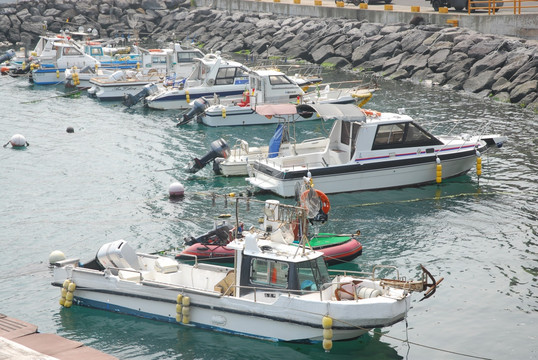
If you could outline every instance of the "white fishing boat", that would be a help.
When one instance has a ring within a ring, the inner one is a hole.
[[[226,246],[236,251],[233,268],[194,262],[194,264],[180,263],[169,257],[135,252],[126,241],[120,240],[102,245],[93,260],[83,263],[78,259],[53,261],[53,286],[60,287],[62,294],[60,304],[69,307],[73,304],[188,326],[192,326],[273,341],[322,342],[326,350],[331,349],[333,340],[344,340],[356,338],[372,329],[389,326],[405,319],[410,308],[411,296],[414,291],[426,291],[424,298],[431,297],[439,283],[423,268],[422,280],[406,281],[396,270],[393,279],[377,279],[388,267],[374,267],[370,274],[364,275],[348,271],[330,273],[323,259],[323,253],[311,250],[305,245],[299,247],[290,245],[294,237],[291,231],[283,225],[285,216],[299,212],[304,214],[305,208],[282,205],[276,200],[268,200],[265,205],[265,227],[279,230],[268,232],[266,237],[247,232]]]
[[[316,187],[326,194],[356,191],[393,188],[437,182],[466,173],[477,163],[477,175],[481,174],[481,154],[492,146],[501,147],[507,138],[498,134],[471,136],[467,134],[458,135],[434,136],[415,123],[412,118],[406,115],[365,110],[352,105],[317,104],[311,105],[311,111],[316,112],[326,119],[335,119],[328,140],[320,143],[320,147],[307,153],[299,153],[269,158],[249,160],[249,176],[246,180],[256,188],[273,192],[284,197],[291,197],[295,195],[296,183],[309,173],[316,179]],[[479,129],[478,133],[483,134],[484,129]]]
[[[195,59],[205,56],[199,49],[183,46],[179,43],[176,43],[165,49],[140,49],[140,65],[135,69],[117,71],[105,77],[101,76],[93,77],[89,79],[90,88],[88,94],[101,100],[122,100],[126,97],[137,97],[141,98],[146,95],[145,90],[150,88],[156,91],[157,87],[151,87],[152,83],[160,85],[173,87],[183,82],[185,78],[193,72],[196,63]]]
[[[200,97],[217,95],[222,97],[229,96],[236,96],[242,94],[248,87],[248,77],[249,69],[238,62],[227,60],[221,57],[219,52],[212,54],[207,54],[202,58],[197,60],[195,69],[189,77],[179,84],[161,90],[154,94],[145,97],[145,102],[148,107],[155,109],[165,110],[178,109],[188,109],[190,102]],[[135,99],[135,101],[129,101],[123,103],[130,106],[142,99]]]
[[[325,86],[323,90],[306,94],[293,78],[289,77],[280,71],[263,69],[264,70],[254,70],[249,73],[249,88],[244,91],[242,97],[222,99],[216,96],[196,100],[199,104],[194,105],[195,111],[186,112],[181,119],[180,124],[186,123],[196,117],[199,122],[211,127],[274,124],[280,122],[279,117],[261,113],[256,109],[260,106],[268,104],[337,103],[357,103],[361,100],[371,97],[373,90],[363,89],[331,89],[329,85]],[[313,113],[310,117],[297,117],[295,121],[315,120],[320,118]]]

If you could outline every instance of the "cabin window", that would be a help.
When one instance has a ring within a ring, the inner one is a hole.
[[[283,75],[270,75],[269,78],[270,84],[273,85],[285,85],[292,84],[292,82],[287,76]]]
[[[80,54],[80,52],[74,48],[68,47],[64,47],[63,50],[63,54],[69,56],[81,55]]]
[[[288,272],[289,266],[287,263],[270,260],[254,258],[251,262],[250,278],[250,282],[255,285],[272,286],[272,287],[287,288],[288,286]]]
[[[328,272],[327,267],[322,257],[320,257],[315,260],[297,264],[297,269],[298,279],[299,285],[301,290],[306,290],[313,291],[320,290],[322,285],[325,283],[330,282],[330,278]]]
[[[102,49],[98,48],[91,48],[90,53],[93,56],[98,56],[102,55]]]
[[[152,56],[152,63],[155,64],[166,64],[166,56]]]
[[[340,136],[340,140],[342,144],[349,145],[350,141],[350,133],[351,123],[347,121],[342,121],[341,132]]]
[[[179,63],[194,62],[192,61],[196,58],[202,58],[203,56],[204,55],[199,52],[191,51],[193,52],[178,52],[177,55],[177,62]]]
[[[236,70],[236,68],[222,68],[218,70],[218,71],[215,83],[217,85],[229,85],[233,84]]]
[[[383,149],[410,147],[439,145],[443,143],[439,140],[417,125],[411,122],[406,123],[402,123],[382,125],[378,127],[372,148],[374,150]]]

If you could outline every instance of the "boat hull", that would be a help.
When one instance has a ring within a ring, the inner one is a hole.
[[[410,304],[409,296],[397,299],[387,297],[357,301],[320,301],[319,293],[302,296],[283,294],[277,295],[273,292],[261,290],[246,297],[224,296],[218,292],[200,288],[183,286],[175,286],[168,282],[144,280],[140,281],[130,281],[121,279],[106,272],[67,266],[54,268],[54,279],[52,285],[61,287],[65,279],[69,279],[76,284],[73,302],[78,305],[172,323],[191,326],[275,341],[310,342],[319,342],[323,340],[322,318],[329,315],[333,320],[333,340],[346,340],[356,338],[370,329],[388,326],[403,320]],[[176,321],[177,299],[179,294],[190,297],[190,312],[188,324]]]
[[[417,156],[412,159],[377,162],[359,162],[335,166],[319,167],[304,167],[298,166],[294,169],[284,169],[280,171],[265,165],[262,160],[251,164],[251,176],[246,179],[249,183],[263,190],[271,191],[283,197],[291,197],[295,195],[295,184],[310,172],[312,177],[316,179],[316,189],[328,194],[346,192],[395,188],[432,183],[436,181],[436,156]],[[472,150],[458,152],[448,155],[438,155],[442,164],[442,178],[444,179],[461,175],[469,171],[474,165],[476,161],[476,152],[473,146]]]

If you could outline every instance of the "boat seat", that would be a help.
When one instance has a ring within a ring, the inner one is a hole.
[[[226,296],[229,295],[234,296],[235,294],[235,274],[234,270],[230,270],[224,278],[215,285],[214,290]]]
[[[156,271],[162,273],[166,274],[176,272],[179,270],[179,266],[176,260],[170,258],[160,257],[155,261],[155,265],[154,266]]]
[[[141,280],[141,273],[133,269],[124,269],[118,271],[118,277],[123,280],[129,281],[133,281],[139,283]]]

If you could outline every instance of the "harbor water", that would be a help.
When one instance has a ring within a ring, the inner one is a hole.
[[[25,149],[0,148],[0,221],[2,253],[0,264],[0,313],[36,324],[41,332],[55,333],[123,359],[328,359],[461,359],[471,356],[496,359],[538,359],[538,116],[528,110],[437,88],[403,82],[383,81],[367,107],[380,111],[406,113],[435,134],[452,133],[476,133],[488,123],[487,131],[505,134],[509,140],[504,147],[483,154],[483,174],[479,179],[474,171],[439,184],[411,188],[332,195],[329,221],[319,227],[323,232],[352,233],[359,229],[364,254],[346,266],[369,271],[374,264],[397,265],[402,276],[417,277],[422,263],[436,278],[445,277],[435,296],[419,303],[420,295],[414,296],[407,320],[351,341],[335,343],[329,355],[319,345],[275,343],[74,306],[68,309],[59,306],[60,290],[52,287],[48,256],[54,250],[61,250],[69,257],[91,260],[103,243],[125,238],[137,251],[154,252],[181,247],[184,237],[199,234],[210,229],[220,213],[235,213],[232,199],[226,202],[218,198],[214,206],[208,192],[247,194],[245,179],[216,177],[209,167],[195,175],[187,174],[184,168],[193,157],[205,154],[211,142],[222,137],[232,146],[238,138],[248,140],[252,146],[266,144],[276,126],[210,128],[194,123],[175,128],[176,111],[154,111],[138,106],[128,109],[117,103],[100,103],[84,94],[65,96],[63,87],[32,87],[26,79],[16,79],[0,77],[0,139],[4,145],[15,134],[23,134],[30,145]],[[331,123],[313,122],[298,123],[294,136],[299,140],[326,135]],[[255,226],[262,210],[253,203],[250,209],[240,208],[241,221]],[[168,186],[177,180],[185,186],[186,196],[180,200],[169,200]],[[349,78],[349,75],[331,73],[324,78]],[[273,199],[273,195],[254,195],[257,200]],[[65,132],[70,125],[75,133]]]

